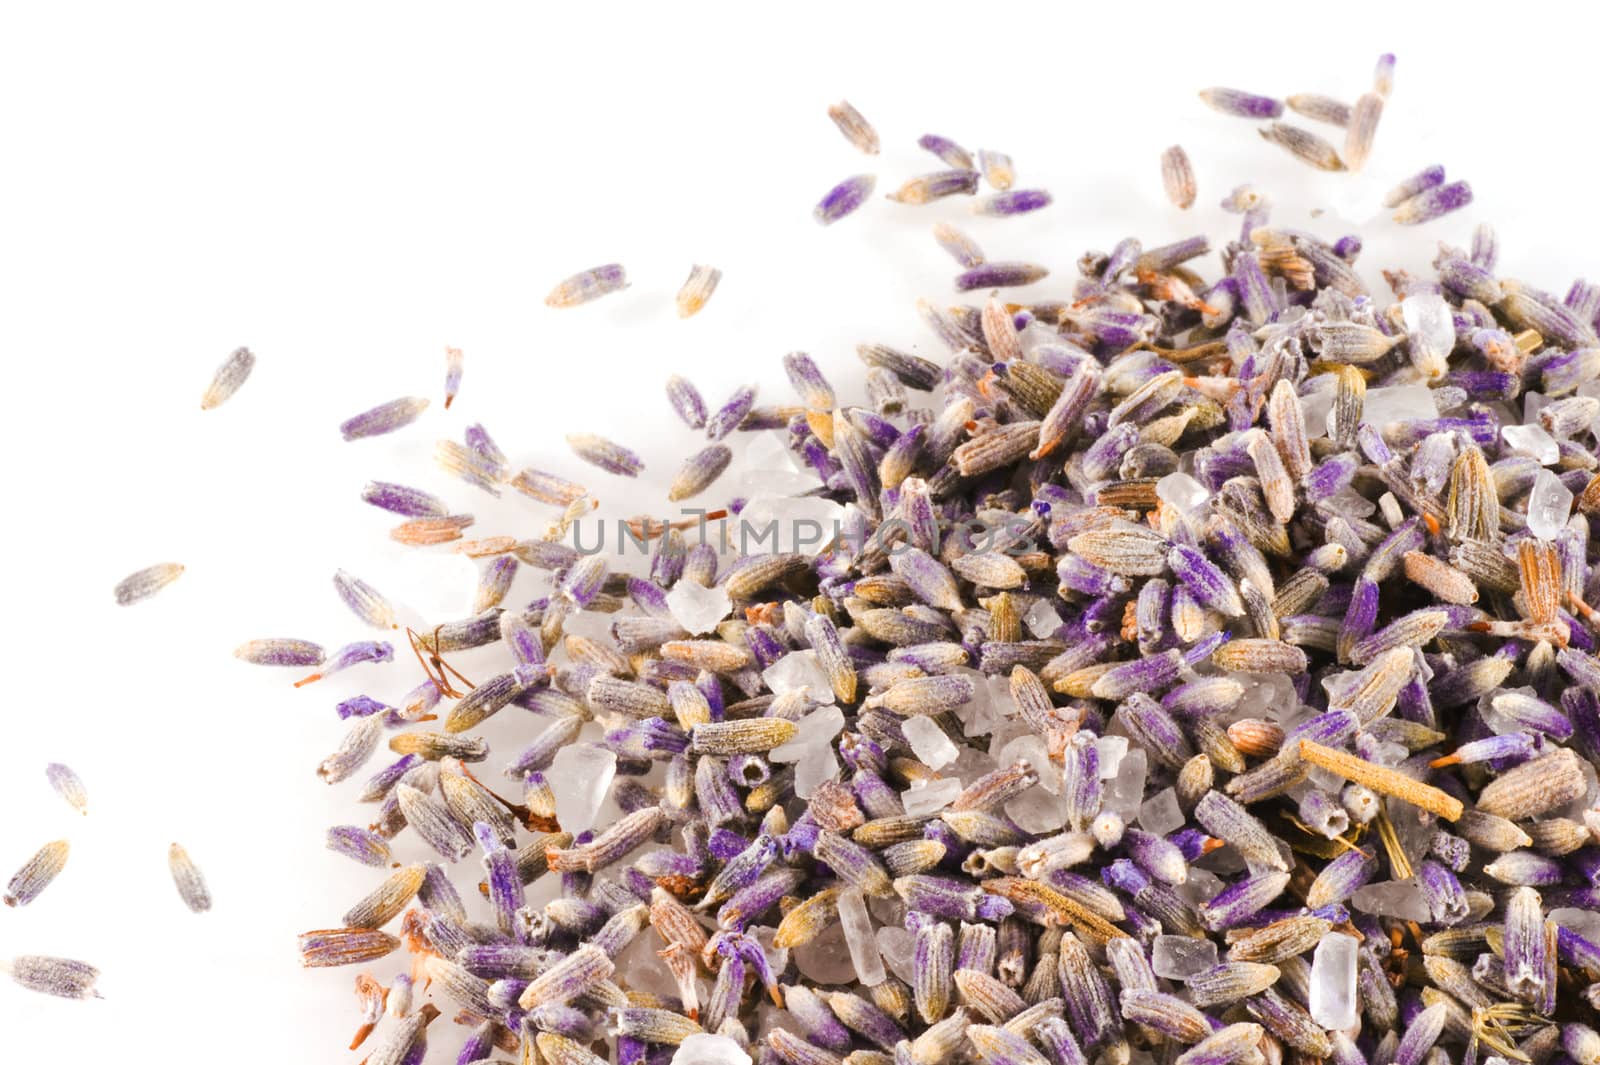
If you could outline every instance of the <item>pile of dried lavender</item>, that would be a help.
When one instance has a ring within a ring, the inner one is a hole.
[[[667,388],[675,410],[709,439],[673,482],[674,501],[712,489],[739,433],[778,429],[770,492],[682,524],[635,523],[656,544],[647,574],[630,575],[565,542],[595,499],[586,487],[511,464],[480,426],[438,448],[440,464],[481,490],[510,486],[561,511],[542,536],[462,539],[474,519],[421,490],[374,482],[363,498],[406,519],[393,536],[485,558],[474,616],[408,635],[426,679],[398,707],[360,696],[339,704],[352,731],[318,771],[330,783],[353,777],[385,742],[396,756],[360,789],[374,823],[330,829],[329,847],[389,874],[334,927],[300,937],[306,965],[369,964],[406,947],[408,972],[355,980],[373,1065],[423,1061],[438,1002],[473,1029],[458,1061],[486,1060],[496,1048],[549,1064],[934,1065],[950,1057],[1016,1065],[1167,1060],[1194,1065],[1314,1060],[1399,1065],[1488,1059],[1599,1064],[1600,944],[1600,677],[1588,522],[1600,509],[1600,286],[1577,282],[1564,301],[1497,274],[1493,233],[1439,253],[1436,280],[1389,274],[1396,301],[1383,306],[1351,267],[1361,243],[1271,226],[1265,198],[1243,187],[1228,197],[1245,224],[1206,280],[1207,238],[1086,254],[1063,301],[920,308],[951,354],[948,365],[867,343],[868,406],[847,406],[805,354],[785,359],[800,406],[760,408],[746,389],[713,414],[683,378]],[[930,136],[921,142],[950,169],[907,181],[891,198],[907,204],[994,187],[979,213],[1016,214],[1049,204],[1046,192],[1014,189],[1011,160]],[[356,642],[328,657],[314,642],[274,639],[239,648],[248,661],[333,671],[394,657],[388,643]],[[491,753],[473,730],[497,713],[527,714],[528,745],[504,769],[521,794],[507,801],[474,771]],[[989,262],[971,239],[944,225],[934,235],[961,263],[961,291],[1037,282],[1043,266]],[[1343,120],[1363,159],[1381,108],[1299,98],[1296,111]],[[341,572],[337,592],[366,623],[389,629],[397,614],[377,590]],[[624,287],[619,265],[563,281],[547,302],[568,307]],[[619,443],[582,435],[572,449],[610,475],[635,476],[643,462]],[[401,399],[349,420],[347,439],[396,430],[427,402]],[[815,213],[831,223],[863,205],[876,182],[865,174],[836,186]],[[550,572],[550,594],[522,608],[502,605],[519,565]],[[449,656],[488,645],[504,648],[503,671],[470,683]],[[796,549],[731,556],[758,514]],[[1193,173],[1179,148],[1161,160],[1174,203],[1194,202]],[[874,154],[878,135],[843,103],[829,112],[855,146]],[[1337,153],[1275,127],[1270,137],[1302,157],[1345,165]],[[700,308],[717,276],[698,266],[679,304]],[[1398,205],[1445,186],[1441,169],[1405,184]],[[610,643],[572,631],[594,614],[612,615]],[[1277,117],[1277,101],[1234,93],[1242,114]],[[394,864],[391,851],[415,842],[440,859]],[[829,534],[806,549],[797,525],[821,520]],[[446,403],[461,381],[452,352]]]

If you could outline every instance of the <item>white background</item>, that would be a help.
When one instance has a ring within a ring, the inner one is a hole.
[[[386,517],[356,500],[370,476],[417,483],[480,515],[479,533],[535,534],[547,511],[519,498],[497,503],[431,468],[431,442],[481,418],[515,460],[591,479],[611,507],[661,512],[661,482],[696,439],[673,420],[660,391],[669,372],[691,373],[715,405],[739,382],[761,381],[765,401],[791,400],[776,360],[789,349],[808,349],[841,383],[859,377],[852,345],[872,339],[939,356],[911,309],[917,295],[950,299],[953,268],[926,235],[934,220],[970,218],[965,202],[917,210],[881,200],[829,230],[811,222],[810,207],[839,178],[876,170],[882,192],[937,163],[913,144],[926,131],[1013,154],[1022,186],[1050,188],[1057,204],[1027,219],[969,221],[991,258],[1034,258],[1057,271],[1040,296],[1063,295],[1080,252],[1134,233],[1150,245],[1202,230],[1223,242],[1237,223],[1214,206],[1233,184],[1250,179],[1286,206],[1276,220],[1337,237],[1396,179],[1435,161],[1474,184],[1475,206],[1417,232],[1372,220],[1364,266],[1425,268],[1437,239],[1465,242],[1474,221],[1494,218],[1504,241],[1503,272],[1560,291],[1595,262],[1592,17],[1576,5],[1093,5],[808,5],[781,19],[766,5],[219,5],[10,4],[0,27],[0,343],[9,367],[4,433],[7,567],[1,588],[7,687],[0,759],[0,875],[64,834],[75,846],[65,874],[33,907],[0,913],[0,952],[79,956],[104,968],[104,1002],[60,1003],[0,983],[0,1049],[5,1060],[82,1060],[94,1052],[176,1061],[341,1061],[354,1020],[353,970],[300,971],[294,934],[331,925],[377,876],[321,849],[324,827],[371,816],[312,773],[343,732],[332,705],[359,690],[391,699],[420,678],[405,661],[294,692],[287,674],[240,665],[229,651],[247,637],[300,634],[332,645],[369,636],[334,599],[328,577],[344,565],[434,622],[467,613],[471,566],[389,544]],[[1194,97],[1207,84],[1357,96],[1383,50],[1400,53],[1396,85],[1367,177],[1311,173]],[[645,452],[655,475],[638,486],[581,470],[560,439],[575,429],[609,433]],[[348,415],[404,393],[435,399],[423,423],[384,441],[342,444],[335,428]],[[587,308],[552,312],[541,298],[565,274],[609,260],[627,264],[634,287]],[[168,841],[182,839],[210,878],[217,909],[198,918],[180,907],[164,868]],[[109,590],[127,572],[159,560],[184,561],[189,573],[154,601],[119,610]],[[242,343],[260,356],[256,374],[229,405],[203,414],[197,401],[217,363]],[[1164,203],[1156,159],[1174,141],[1190,149],[1201,203],[1185,216]],[[878,125],[886,150],[868,160],[835,133],[823,109],[844,95]],[[680,323],[670,301],[692,262],[716,263],[727,276],[706,312]],[[93,813],[81,819],[48,791],[43,766],[66,760],[88,781]],[[468,353],[457,407],[438,409],[446,344]],[[491,775],[517,747],[515,710],[494,722]]]

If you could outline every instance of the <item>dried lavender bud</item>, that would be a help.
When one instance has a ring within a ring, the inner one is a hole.
[[[1191,163],[1181,146],[1173,145],[1164,151],[1161,158],[1161,169],[1164,188],[1168,199],[1175,207],[1186,210],[1194,204],[1197,194],[1195,180]]]
[[[0,961],[0,972],[6,973],[19,985],[29,990],[68,999],[102,998],[94,986],[100,972],[94,967],[79,961],[35,955],[23,955]]]
[[[861,115],[859,111],[846,101],[842,101],[828,108],[828,115],[848,141],[862,152],[871,155],[877,155],[880,149],[879,136],[867,120]]]
[[[128,606],[149,598],[170,584],[183,574],[185,567],[177,563],[162,563],[135,572],[117,584],[114,590],[114,596],[118,605]]]
[[[702,265],[695,265],[676,296],[677,311],[680,318],[692,317],[699,312],[710,299],[720,281],[722,275],[721,271],[713,267]]]
[[[553,308],[569,308],[586,303],[627,287],[626,272],[620,264],[608,264],[589,269],[570,276],[555,286],[545,299],[546,305]]]
[[[427,408],[429,401],[421,397],[402,397],[352,417],[341,424],[340,431],[346,442],[383,435],[396,431],[416,421]]]
[[[68,857],[70,848],[67,841],[59,840],[47,844],[37,852],[13,875],[0,899],[8,907],[25,906],[35,900],[63,869]]]
[[[169,846],[168,859],[169,869],[180,898],[192,912],[201,913],[211,910],[212,900],[203,876],[184,847],[174,842]]]
[[[249,377],[254,368],[256,357],[248,348],[241,347],[234,350],[218,369],[201,399],[201,410],[210,410],[220,406],[233,396]]]
[[[78,774],[69,767],[60,763],[50,763],[46,768],[46,775],[52,787],[63,800],[81,813],[87,814],[87,792]]]
[[[844,180],[830,190],[814,208],[813,217],[821,225],[830,225],[859,209],[871,195],[876,185],[875,175],[866,174],[853,176]]]

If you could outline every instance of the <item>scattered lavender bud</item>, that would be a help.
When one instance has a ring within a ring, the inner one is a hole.
[[[220,406],[233,396],[249,377],[255,365],[256,357],[248,348],[241,347],[234,350],[218,369],[201,399],[201,410],[210,410]]]

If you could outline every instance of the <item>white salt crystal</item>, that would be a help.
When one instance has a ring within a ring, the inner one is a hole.
[[[840,895],[838,901],[839,918],[858,981],[868,987],[881,983],[886,976],[883,962],[876,943],[870,917],[860,888],[851,887]]]
[[[1596,944],[1600,944],[1600,912],[1576,908],[1561,907],[1550,911],[1549,918],[1558,925]]]
[[[805,687],[812,699],[820,703],[830,704],[834,702],[834,696],[825,672],[818,662],[814,650],[803,650],[790,653],[777,660],[761,674],[774,695],[782,695]]]
[[[1446,361],[1456,342],[1452,310],[1439,293],[1427,292],[1409,296],[1401,301],[1402,314],[1408,336],[1408,346],[1413,364],[1428,377],[1437,378],[1447,371]]]
[[[1538,424],[1538,413],[1551,402],[1548,397],[1538,392],[1531,391],[1525,393],[1523,399],[1523,416],[1521,420],[1525,424]]]
[[[1327,418],[1332,406],[1335,392],[1335,382],[1333,374],[1322,374],[1311,378],[1304,393],[1299,398],[1308,438],[1313,439],[1325,435],[1327,431]]]
[[[1062,618],[1047,599],[1041,598],[1033,603],[1024,616],[1023,621],[1029,632],[1037,639],[1048,639],[1062,626]]]
[[[730,598],[722,587],[706,587],[689,580],[679,580],[666,595],[667,605],[677,623],[691,634],[701,634],[711,631],[728,616],[732,608]]]
[[[808,799],[822,783],[838,778],[840,767],[830,745],[824,743],[818,746],[808,747],[805,754],[796,764],[794,778],[795,793],[799,798]]]
[[[889,969],[901,980],[909,984],[914,983],[915,934],[902,927],[886,926],[876,929],[876,944]]]
[[[1113,779],[1117,774],[1122,760],[1127,753],[1129,745],[1126,736],[1100,736],[1094,741],[1097,751],[1098,776],[1103,780]]]
[[[1367,389],[1364,397],[1362,419],[1380,430],[1391,423],[1415,420],[1430,420],[1438,417],[1437,410],[1431,390],[1423,385],[1409,384],[1388,387]]]
[[[1052,794],[1039,786],[1034,786],[1005,804],[1004,811],[1023,830],[1033,833],[1053,833],[1065,824],[1067,816],[1067,806],[1065,797],[1058,794]]]
[[[925,816],[946,808],[963,791],[963,784],[959,778],[942,778],[914,784],[901,794],[902,805],[907,816]]]
[[[1386,492],[1378,499],[1379,507],[1386,524],[1392,529],[1398,527],[1405,519],[1404,513],[1399,502],[1392,492]]]
[[[819,482],[815,472],[803,467],[776,432],[756,433],[745,447],[740,457],[743,468],[738,480],[738,494],[750,499],[765,497],[799,496],[816,488]]]
[[[1536,475],[1527,501],[1527,522],[1530,532],[1539,539],[1548,541],[1556,538],[1564,528],[1570,516],[1573,499],[1573,494],[1551,470],[1541,469]]]
[[[983,677],[988,686],[991,704],[996,716],[1001,719],[1009,719],[1018,715],[1019,709],[1012,695],[1008,678],[996,675]]]
[[[1146,752],[1141,748],[1132,748],[1121,758],[1116,775],[1107,782],[1103,789],[1103,808],[1118,812],[1127,820],[1134,819],[1142,801],[1148,765]]]
[[[1157,935],[1153,941],[1151,952],[1152,967],[1156,975],[1167,979],[1184,980],[1217,964],[1218,952],[1216,944],[1213,940],[1180,935]]]
[[[1437,817],[1405,801],[1390,797],[1386,803],[1386,808],[1397,839],[1403,852],[1412,865],[1418,865],[1427,853],[1437,830]]]
[[[866,899],[868,910],[874,920],[880,925],[892,924],[898,926],[903,924],[906,911],[904,903],[899,898],[885,898],[873,896]]]
[[[773,495],[769,494],[749,499],[729,533],[734,548],[742,553],[751,554],[771,551],[795,552],[813,557],[838,537],[844,524],[845,508],[838,503],[818,497],[798,497]]]
[[[1404,920],[1425,921],[1430,919],[1431,912],[1414,877],[1403,881],[1387,881],[1368,884],[1357,890],[1351,898],[1352,905],[1357,909],[1376,916],[1388,916]]]
[[[815,984],[841,984],[851,982],[855,976],[855,968],[846,943],[841,922],[829,922],[817,937],[793,950],[792,957],[801,974]]]
[[[682,1040],[672,1057],[670,1065],[750,1065],[752,1058],[736,1041],[728,1036],[704,1033],[695,1033]]]
[[[923,715],[906,718],[901,727],[904,735],[917,759],[930,768],[937,770],[955,761],[960,751],[940,726],[930,717]]]
[[[1323,937],[1315,949],[1310,973],[1309,990],[1309,1011],[1313,1019],[1325,1029],[1339,1030],[1349,1028],[1357,1019],[1357,943],[1354,938],[1340,933],[1332,933]]]
[[[607,795],[616,770],[616,757],[612,752],[583,743],[565,745],[557,751],[545,776],[556,799],[556,816],[564,830],[576,833],[595,827],[596,818]]]
[[[769,760],[776,762],[798,762],[809,752],[818,749],[831,749],[830,740],[844,727],[844,715],[836,706],[826,705],[815,710],[796,721],[797,730],[792,739],[769,752]]]
[[[1173,472],[1159,479],[1156,486],[1156,494],[1162,502],[1174,507],[1180,514],[1187,516],[1206,503],[1210,495],[1209,490],[1200,482],[1188,474],[1181,472]]]
[[[998,751],[997,760],[1001,765],[1010,765],[1019,762],[1026,762],[1039,776],[1039,786],[1051,794],[1059,793],[1061,785],[1060,769],[1050,760],[1047,747],[1043,739],[1030,731],[1008,740]]]
[[[958,777],[964,786],[997,768],[994,757],[973,747],[962,747],[958,760],[949,769],[954,776]]]
[[[759,926],[750,930],[760,946],[768,962],[769,966],[774,973],[781,973],[786,969],[789,957],[788,948],[774,946],[777,928],[772,926]]]
[[[1224,881],[1212,871],[1195,865],[1190,865],[1185,882],[1176,888],[1177,893],[1194,907],[1210,900],[1223,890],[1226,885]],[[1221,850],[1212,852],[1213,855],[1220,854]]]
[[[1237,717],[1258,717],[1281,722],[1299,711],[1300,702],[1291,678],[1282,674],[1235,674],[1233,678],[1245,685],[1245,690],[1231,713]]]
[[[784,441],[787,433],[781,435],[775,431],[764,431],[749,435],[742,452],[742,460],[749,469],[763,471],[797,471],[802,468]]]
[[[1139,825],[1144,831],[1157,835],[1165,836],[1183,826],[1186,819],[1180,807],[1174,788],[1169,787],[1158,792],[1140,805],[1139,816]]]
[[[1558,442],[1538,424],[1530,425],[1506,425],[1501,428],[1502,439],[1511,450],[1532,456],[1542,465],[1552,465],[1558,461],[1560,452]]]

